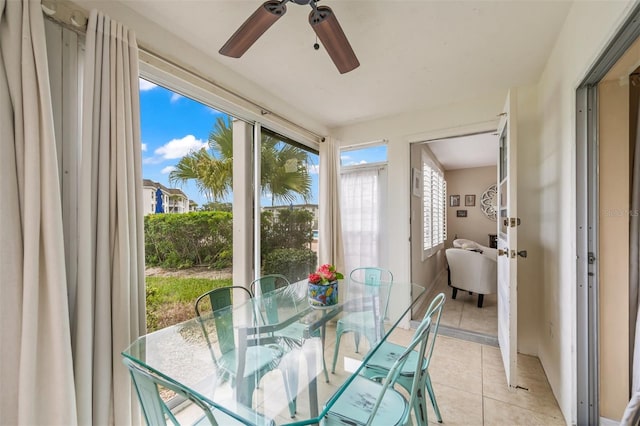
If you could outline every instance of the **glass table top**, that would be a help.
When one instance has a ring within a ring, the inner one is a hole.
[[[211,312],[201,312],[201,316],[140,337],[121,353],[124,357],[172,382],[185,386],[214,407],[224,407],[238,414],[249,423],[264,424],[264,416],[279,424],[309,424],[319,422],[336,398],[329,398],[344,389],[359,372],[360,368],[424,295],[424,287],[407,283],[380,283],[379,288],[355,282],[339,284],[340,302],[332,307],[320,308],[312,307],[307,300],[307,281],[302,281],[244,301],[235,300],[234,305]],[[362,336],[359,353],[354,353],[353,333],[343,334],[336,374],[330,374],[335,342],[335,320],[341,318]],[[167,390],[161,395],[170,407],[181,403]],[[326,383],[323,360],[327,360],[328,379]],[[295,398],[296,404],[294,417],[291,403]]]

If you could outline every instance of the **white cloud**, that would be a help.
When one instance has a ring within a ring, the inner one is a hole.
[[[197,139],[192,135],[187,135],[180,139],[174,139],[165,144],[154,151],[154,154],[162,160],[175,159],[181,158],[193,151],[196,151],[208,145],[207,143],[199,139]]]
[[[358,162],[353,161],[346,164],[344,165],[347,166],[353,166],[358,165],[367,164],[369,163],[365,160],[360,160],[362,161]]]
[[[176,168],[175,166],[166,166],[168,167],[164,167],[161,171],[162,174],[168,174],[177,169]]]
[[[147,144],[143,143],[141,145],[141,150],[142,152],[146,152],[147,150]]]
[[[311,174],[319,174],[319,165],[313,164],[309,164],[307,167],[308,173]]]
[[[349,160],[352,158],[348,155],[341,155],[340,158],[343,161]]]
[[[139,81],[139,89],[141,92],[151,90],[157,87],[157,85],[153,83],[146,80],[140,78]]]
[[[170,102],[173,103],[177,102],[177,101],[183,97],[183,96],[177,93],[173,93],[170,99]]]

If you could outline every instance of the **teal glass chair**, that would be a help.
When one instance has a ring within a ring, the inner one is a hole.
[[[438,331],[441,316],[446,296],[440,292],[431,302],[425,314],[423,321],[429,319],[432,325],[432,338],[429,343],[420,371],[417,392],[413,407],[418,425],[428,425],[425,397],[423,393],[427,393],[433,406],[438,423],[442,423],[442,418],[433,388],[428,369]],[[405,350],[403,346],[384,341],[363,369],[362,375],[370,378],[383,377],[390,371],[398,355]],[[405,368],[401,369],[397,383],[409,392],[414,384],[417,370],[408,367],[416,364],[418,354],[414,352],[410,356]]]
[[[282,344],[283,349],[288,352],[301,348],[305,340],[306,325],[299,322],[295,322],[280,330],[274,332],[274,337],[278,339]],[[251,293],[255,296],[258,295],[268,295],[269,293],[281,288],[290,286],[290,282],[284,275],[276,274],[270,274],[261,277],[253,281],[250,286]],[[299,368],[296,356],[292,358],[285,356],[284,361],[285,380],[287,380],[291,394],[295,396],[297,393]],[[267,297],[262,300],[264,304],[264,310],[269,324],[277,324],[279,321],[277,298],[271,298]],[[322,364],[326,382],[329,382],[328,374],[324,357],[324,338],[320,330],[316,330],[312,333],[312,337],[320,337],[322,344]],[[289,403],[289,410],[292,418],[296,412],[296,399],[294,396]],[[295,297],[290,299],[295,301]]]
[[[406,425],[411,423],[411,408],[418,396],[421,377],[423,370],[419,361],[424,357],[428,343],[431,323],[429,317],[425,317],[416,331],[409,345],[397,355],[386,376],[369,378],[361,375],[354,376],[353,380],[331,397],[326,405],[330,407],[323,419],[322,424],[327,426],[336,425],[374,425],[379,426]],[[410,369],[416,370],[410,391],[408,401],[394,386],[400,376],[401,372]]]
[[[347,302],[352,295],[353,291],[352,286],[356,283],[364,287],[364,296],[373,296],[381,302],[380,310],[381,314],[377,320],[380,324],[371,324],[370,312],[354,312],[346,313],[342,318],[337,321],[336,330],[336,340],[332,366],[332,373],[335,373],[339,350],[340,342],[343,334],[349,332],[354,332],[356,354],[359,350],[360,337],[362,333],[368,341],[371,348],[381,339],[384,332],[384,320],[387,315],[390,291],[393,283],[393,274],[389,271],[381,268],[373,267],[363,267],[352,270],[349,276],[349,286],[347,298]]]
[[[240,425],[274,425],[273,421],[247,408],[239,406],[235,408],[235,412],[222,407],[213,407],[192,391],[179,383],[167,379],[142,368],[129,359],[125,358],[122,360],[129,370],[142,410],[145,421],[149,426],[166,425],[169,420],[175,426],[180,426],[181,424],[161,397],[159,387],[173,391],[176,395],[189,401],[202,411],[202,416],[192,424],[202,426],[227,425],[233,426]]]
[[[198,297],[195,303],[195,311],[202,329],[214,363],[218,369],[215,381],[223,382],[230,379],[235,386],[238,358],[233,325],[232,306],[234,291],[252,298],[252,294],[247,288],[239,286],[229,286],[211,290]],[[276,368],[280,368],[286,376],[288,368],[279,365],[285,352],[276,344],[249,346],[245,355],[246,361],[242,383],[245,387],[236,390],[247,397],[248,405],[251,406],[253,393],[263,376]],[[211,317],[215,328],[220,355],[216,354],[209,335],[209,329]],[[285,389],[288,400],[293,400],[285,377]],[[204,314],[210,311],[209,315]]]

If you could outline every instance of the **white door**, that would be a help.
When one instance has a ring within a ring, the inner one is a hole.
[[[497,217],[498,251],[497,267],[498,283],[498,338],[508,385],[512,387],[516,387],[517,361],[517,230],[518,225],[517,204],[517,128],[516,93],[512,89],[508,94],[498,130],[499,140],[498,179],[498,213]]]

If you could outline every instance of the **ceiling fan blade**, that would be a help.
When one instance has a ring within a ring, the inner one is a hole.
[[[281,17],[286,13],[286,7],[284,3],[276,0],[270,0],[262,4],[236,31],[223,46],[219,51],[220,54],[236,58],[240,57],[250,48],[261,35]]]
[[[360,64],[336,17],[331,8],[327,6],[318,6],[309,14],[309,22],[324,46],[332,60],[341,74],[351,71],[359,66]]]

